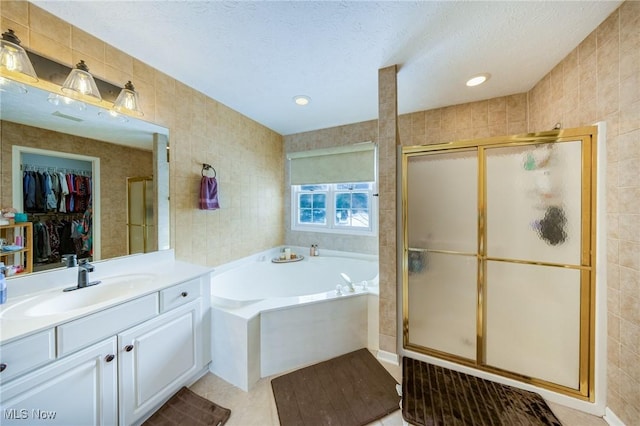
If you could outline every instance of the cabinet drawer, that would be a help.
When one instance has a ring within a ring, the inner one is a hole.
[[[19,375],[30,371],[51,361],[55,360],[55,330],[52,328],[1,346],[0,349],[0,362],[5,366],[3,371],[0,374],[0,382],[5,382]]]
[[[158,292],[145,296],[62,325],[57,327],[58,336],[57,343],[58,356],[64,356],[100,340],[118,333],[123,330],[155,316],[158,314]]]
[[[180,284],[176,285],[161,291],[160,294],[160,311],[165,312],[172,309],[187,303],[200,297],[201,293],[200,286],[200,278]]]

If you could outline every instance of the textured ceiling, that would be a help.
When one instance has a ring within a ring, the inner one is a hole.
[[[518,1],[326,2],[322,1],[268,2],[170,1],[45,1],[33,2],[57,16],[274,130],[284,135],[378,118],[377,81],[378,69],[398,63],[398,109],[401,114],[528,91],[620,5],[621,1]],[[486,71],[493,77],[482,86],[467,88],[464,83],[469,76]],[[300,93],[311,97],[311,103],[305,107],[296,106],[291,99]]]

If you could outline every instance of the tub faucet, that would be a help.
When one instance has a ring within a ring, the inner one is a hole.
[[[340,273],[341,276],[344,281],[346,282],[348,289],[349,292],[354,292],[355,290],[353,283],[350,277],[345,273]]]
[[[63,291],[67,292],[99,284],[100,281],[89,282],[88,278],[88,274],[94,271],[94,266],[89,263],[87,259],[81,259],[78,264],[78,268],[77,285],[74,287],[65,288]]]

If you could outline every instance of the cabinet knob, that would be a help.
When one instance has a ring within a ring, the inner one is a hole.
[[[188,296],[188,292],[184,291],[181,293],[181,295],[183,298]]]
[[[126,347],[124,348],[126,352],[129,352],[133,350],[134,346],[132,345],[126,345],[128,346],[124,346]]]
[[[105,357],[105,361],[108,363],[113,361],[115,359],[115,355],[111,354],[110,354]]]
[[[7,368],[7,364],[3,363],[0,363],[0,372],[2,372]]]

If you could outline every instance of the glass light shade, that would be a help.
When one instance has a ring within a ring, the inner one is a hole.
[[[33,83],[39,80],[25,50],[20,45],[20,41],[10,28],[8,31],[2,34],[2,39],[0,42],[0,71],[3,76],[22,82]]]
[[[18,94],[24,94],[28,92],[27,87],[23,84],[7,78],[0,77],[0,92],[4,92]]]
[[[119,113],[114,110],[104,110],[106,111],[102,111],[98,112],[98,116],[105,119],[118,121],[119,122],[126,123],[130,120],[124,115]]]
[[[88,71],[88,68],[82,59],[76,66],[76,68],[72,70],[64,82],[61,89],[64,93],[72,96],[76,96],[92,98],[99,101],[102,99],[93,77]]]
[[[139,116],[143,116],[142,110],[140,106],[138,95],[135,91],[130,80],[121,91],[115,101],[114,106],[114,110],[120,112],[126,112],[135,115]]]
[[[86,104],[80,101],[71,99],[71,98],[54,93],[50,93],[47,100],[50,103],[57,106],[63,106],[72,108],[77,110],[82,111],[86,109]]]

